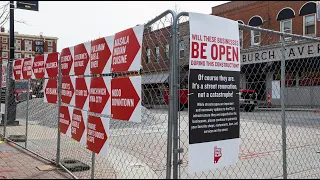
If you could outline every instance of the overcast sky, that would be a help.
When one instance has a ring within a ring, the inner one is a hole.
[[[15,31],[24,34],[30,34],[39,35],[41,31],[46,36],[51,36],[58,37],[58,51],[65,47],[73,46],[86,41],[100,37],[112,35],[119,31],[132,27],[138,24],[143,24],[168,9],[174,10],[176,6],[179,12],[184,11],[211,14],[211,7],[227,2],[229,1],[150,1],[146,2],[140,1],[84,1],[39,1],[39,12],[16,9],[15,12],[15,20],[25,20],[28,25],[25,24],[15,23]],[[1,6],[9,1],[1,1]],[[8,22],[5,26],[8,31],[9,25]]]

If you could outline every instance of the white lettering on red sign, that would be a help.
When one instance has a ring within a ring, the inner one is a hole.
[[[120,64],[127,63],[127,61],[126,46],[129,42],[129,36],[124,36],[126,37],[122,37],[115,40],[115,44],[114,45],[115,47],[113,53],[113,57],[114,55],[112,62],[113,60],[113,64]]]

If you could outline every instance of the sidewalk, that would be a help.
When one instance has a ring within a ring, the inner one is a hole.
[[[62,170],[58,169],[56,166],[52,166],[49,162],[45,161],[18,147],[11,143],[4,142],[0,140],[0,179],[72,179],[72,177]]]

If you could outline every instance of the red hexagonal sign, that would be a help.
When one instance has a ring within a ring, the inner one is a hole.
[[[70,128],[71,120],[70,111],[70,107],[66,106],[60,106],[59,123],[59,128],[60,132],[69,136],[71,135],[69,130],[69,132],[68,133],[69,126]]]
[[[80,142],[85,145],[86,143],[86,135],[85,131],[87,122],[86,121],[87,117],[85,111],[77,110],[78,109],[73,109],[71,125],[71,134],[72,138],[79,142]]]
[[[90,87],[90,77],[87,77],[83,78],[76,78],[75,85],[75,106],[76,108],[88,110],[89,106],[88,100],[89,92],[88,88]]]
[[[72,101],[74,94],[74,87],[73,85],[74,77],[66,76],[62,78],[61,91],[61,101],[64,103],[73,105],[75,103],[73,102]]]
[[[22,78],[22,66],[23,60],[19,59],[17,59],[13,61],[13,79],[16,80],[21,80]]]
[[[134,76],[132,77],[115,78],[111,80],[111,110],[112,118],[116,120],[120,120],[136,122],[141,122],[141,104],[140,100],[141,94],[141,76]]]
[[[144,26],[136,26],[136,27],[125,30],[115,34],[115,38],[114,39],[112,55],[111,72],[119,72],[132,71],[136,71],[140,70],[141,60],[141,45]]]
[[[74,75],[89,75],[89,69],[86,67],[88,67],[89,59],[89,55],[91,46],[91,42],[86,42],[88,43],[82,43],[78,45],[74,46]]]
[[[44,59],[44,55],[37,55],[39,56],[35,56],[34,59],[32,68],[33,72],[33,78],[38,79],[43,78],[45,73],[44,70],[44,66],[45,64]]]
[[[44,89],[44,102],[53,104],[57,104],[57,96],[58,88],[57,90],[58,84],[57,79],[45,79],[44,86],[43,85]]]
[[[69,47],[71,48],[66,48],[62,49],[61,54],[61,58],[60,56],[61,62],[61,74],[65,76],[68,75],[73,75],[73,73],[74,73],[72,69],[73,61],[72,50],[73,52],[73,47]]]
[[[58,64],[59,54],[56,52],[55,52],[48,54],[44,55],[45,59],[45,68],[46,72],[45,76],[46,78],[57,77],[58,73]]]
[[[106,77],[98,77],[92,78],[90,84],[89,103],[89,111],[95,113],[110,115],[110,102],[109,98],[110,96],[109,92],[110,88],[110,81],[111,77],[110,77],[104,76]]]
[[[90,73],[93,74],[103,74],[110,73],[110,65],[111,60],[109,60],[111,56],[111,52],[109,48],[109,46],[112,46],[113,42],[114,36],[109,36],[111,37],[105,37],[94,40],[91,42],[91,46],[90,65]]]
[[[109,119],[97,117],[95,116],[88,116],[88,120],[87,139],[87,149],[100,155],[105,156],[107,155],[107,144],[106,142],[108,138],[109,120]]]
[[[23,79],[30,79],[32,75],[32,62],[33,58],[27,58],[23,60],[22,71],[22,75]]]

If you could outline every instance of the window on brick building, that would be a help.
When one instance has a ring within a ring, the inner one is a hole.
[[[151,52],[150,48],[146,48],[146,55],[147,53],[146,59],[146,63],[150,63]]]
[[[157,64],[160,60],[160,50],[159,46],[156,46],[155,49],[155,54],[156,58],[155,56],[155,62],[157,62]]]
[[[2,45],[2,50],[8,50],[8,46],[5,44]]]
[[[15,53],[15,59],[20,59],[21,57],[21,53]]]
[[[8,58],[8,52],[2,52],[2,58]]]
[[[53,52],[53,48],[52,47],[48,47],[48,53],[52,53]]]
[[[304,16],[304,35],[314,35],[316,31],[316,21],[315,14],[311,14],[313,15],[308,15]]]
[[[251,45],[260,45],[261,39],[261,32],[260,31],[256,31],[252,30],[251,33]]]
[[[25,53],[24,56],[24,58],[31,58],[32,56],[32,54]]]
[[[286,33],[290,33],[291,35],[292,31],[292,19],[288,19],[290,20],[285,20],[281,21],[280,25],[281,31],[282,32]],[[291,40],[291,37],[285,37],[285,40]]]
[[[48,41],[48,46],[53,46],[53,42],[52,41]]]
[[[6,37],[2,37],[2,43],[8,43],[8,38]]]
[[[166,58],[164,59],[170,59],[170,55],[169,52],[170,54],[170,49],[169,44],[166,44],[165,46],[165,50]]]

